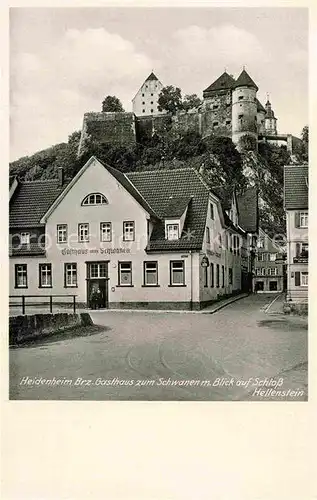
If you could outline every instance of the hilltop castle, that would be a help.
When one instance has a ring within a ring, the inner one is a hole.
[[[204,138],[212,135],[230,137],[240,151],[245,147],[244,139],[246,136],[255,151],[260,141],[269,141],[275,144],[285,144],[291,153],[293,138],[292,134],[283,135],[277,133],[277,119],[268,98],[264,108],[257,97],[258,87],[244,68],[237,79],[225,72],[208,87],[203,92],[203,100],[202,105],[187,112],[181,111],[172,116],[158,109],[158,99],[163,85],[152,71],[142,85],[132,101],[133,111],[128,113],[109,113],[105,112],[91,113],[85,113],[79,150],[79,155],[83,150],[85,139],[89,136],[96,140],[127,145],[142,141],[144,137],[148,138],[160,133],[168,122],[175,132],[183,133],[187,131],[195,131]]]

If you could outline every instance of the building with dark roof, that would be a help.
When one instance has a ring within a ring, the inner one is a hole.
[[[151,116],[155,116],[165,114],[165,112],[158,109],[158,98],[161,91],[163,87],[163,85],[153,72],[149,75],[146,79],[132,100],[132,105],[133,113],[138,117]]]
[[[309,177],[308,165],[292,165],[284,167],[284,206],[286,213],[287,241],[287,300],[288,306],[292,309],[296,309],[307,308],[308,296],[308,278],[309,274],[308,267],[309,246],[308,237],[308,199]]]
[[[198,172],[191,168],[137,172],[124,174],[92,157],[71,181],[65,181],[62,174],[58,180],[18,183],[10,203],[10,295],[32,295],[40,298],[46,294],[70,296],[76,294],[78,302],[87,307],[93,307],[94,290],[99,289],[102,297],[101,307],[129,307],[198,309],[222,297],[248,289],[252,286],[250,251],[252,240],[257,232],[257,221],[250,216],[250,207],[257,207],[257,201],[252,199],[252,192],[246,192],[245,196],[233,197],[224,210],[219,198],[211,191]],[[257,199],[257,193],[253,189],[253,196]]]
[[[281,244],[281,240],[277,241],[274,240],[260,228],[259,229],[256,254],[254,264],[253,290],[258,293],[282,293],[285,287],[285,272],[284,259],[285,247]]]

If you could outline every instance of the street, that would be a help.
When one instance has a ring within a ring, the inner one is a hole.
[[[44,341],[27,346],[10,349],[10,399],[45,400],[90,400],[223,401],[235,400],[250,401],[307,401],[307,318],[291,317],[275,313],[267,314],[265,310],[274,297],[262,294],[249,296],[227,306],[214,314],[169,313],[157,312],[99,311],[90,312],[95,324],[103,325],[108,328],[93,335]]]

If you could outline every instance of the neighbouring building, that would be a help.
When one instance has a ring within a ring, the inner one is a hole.
[[[157,115],[165,114],[165,111],[159,111],[158,106],[158,98],[163,86],[163,85],[152,71],[151,73],[142,85],[135,96],[132,100],[133,112],[136,116]]]
[[[77,302],[90,308],[93,290],[99,289],[102,297],[102,307],[199,309],[224,296],[252,289],[252,265],[251,250],[257,230],[257,191],[251,188],[238,197],[233,197],[231,206],[224,210],[219,199],[210,189],[198,172],[191,168],[146,171],[124,174],[92,157],[71,180],[65,180],[61,169],[58,180],[25,182],[17,182],[10,198],[10,296],[35,295],[32,301],[41,301],[43,295],[77,296]]]
[[[308,265],[308,258],[309,254],[308,245],[308,190],[309,180],[308,165],[292,165],[284,167],[284,206],[286,213],[287,241],[287,272],[288,276],[287,285],[287,302],[291,309],[306,309],[308,301],[308,278],[309,274]]]
[[[275,293],[279,292],[280,294],[284,289],[284,263],[281,257],[283,253],[283,249],[279,243],[274,241],[260,228],[258,236],[256,253],[254,265],[253,290],[256,292]]]

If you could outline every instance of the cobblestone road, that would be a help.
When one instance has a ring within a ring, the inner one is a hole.
[[[109,329],[95,335],[39,343],[31,346],[10,349],[10,399],[110,400],[122,400],[207,401],[226,400],[303,401],[307,399],[307,319],[264,313],[272,297],[264,295],[253,295],[236,302],[213,314],[130,312],[93,312],[92,316],[96,324],[105,325]]]

